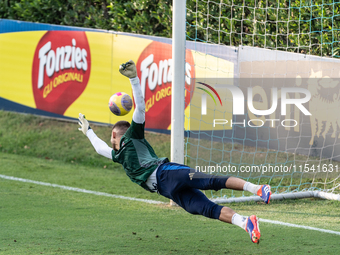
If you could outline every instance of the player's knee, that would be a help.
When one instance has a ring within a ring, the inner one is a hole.
[[[197,214],[200,215],[210,218],[214,219],[218,219],[219,218],[222,207],[212,202],[211,203],[205,204],[199,204],[192,206],[187,207],[189,208],[184,208],[186,211],[192,214],[197,215]]]
[[[200,212],[196,209],[198,208],[192,207],[188,207],[184,208],[187,212],[191,214],[196,215],[200,214]]]

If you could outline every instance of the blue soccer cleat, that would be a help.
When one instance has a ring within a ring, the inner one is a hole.
[[[266,204],[269,204],[272,192],[271,194],[271,187],[268,185],[262,185],[260,189],[258,190],[257,195],[261,197]]]
[[[254,215],[253,215],[249,217],[248,216],[245,229],[250,235],[251,241],[254,243],[259,243],[259,240],[261,236],[259,227],[258,222],[258,218]]]

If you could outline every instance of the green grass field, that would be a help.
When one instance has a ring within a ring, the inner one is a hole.
[[[245,231],[235,226],[198,216],[194,216],[177,207],[170,207],[166,204],[157,205],[78,192],[52,187],[0,178],[0,254],[338,254],[340,250],[339,245],[339,235],[311,230],[291,227],[262,222],[260,226],[262,237],[259,245],[253,244]],[[0,111],[0,175],[10,176],[119,195],[168,202],[168,200],[156,194],[149,193],[130,181],[120,166],[96,154],[87,138],[77,130],[78,124]],[[255,214],[260,218],[285,222],[340,232],[340,202],[311,199],[303,200],[274,201],[269,205],[252,202],[226,205],[243,215]],[[169,156],[170,136],[148,133],[147,138],[159,156]],[[110,127],[91,125],[95,132],[105,141],[109,143]]]

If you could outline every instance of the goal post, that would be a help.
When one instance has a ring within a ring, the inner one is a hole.
[[[171,162],[182,164],[184,163],[184,120],[185,98],[185,67],[186,37],[185,33],[186,23],[186,0],[173,0],[172,29],[172,59],[173,63],[172,80],[171,115]],[[170,199],[170,205],[175,205],[175,203]]]
[[[186,0],[173,0],[173,12],[172,35],[172,59],[173,63],[172,82],[171,114],[171,161],[176,163],[183,164],[184,162],[184,120],[185,98],[185,61],[186,37],[185,33],[186,23]]]

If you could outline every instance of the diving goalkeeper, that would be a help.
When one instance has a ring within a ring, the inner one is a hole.
[[[232,177],[224,177],[204,174],[196,171],[185,165],[170,162],[166,157],[159,158],[146,140],[144,135],[145,117],[145,104],[136,70],[135,63],[131,60],[120,66],[119,70],[121,74],[129,78],[132,86],[133,94],[136,105],[131,124],[126,121],[119,121],[113,126],[111,136],[112,148],[99,138],[90,127],[88,122],[83,114],[79,113],[79,120],[80,130],[87,136],[97,153],[123,165],[125,171],[131,181],[139,185],[150,192],[155,192],[167,198],[171,199],[188,212],[192,214],[199,214],[207,217],[236,225],[242,228],[249,233],[252,242],[258,243],[261,235],[259,227],[258,218],[254,215],[247,217],[242,216],[236,213],[230,208],[216,204],[208,199],[200,190],[219,190],[224,188],[236,190],[243,190],[251,192],[258,195],[268,204],[271,196],[270,185],[255,185],[238,178]]]

